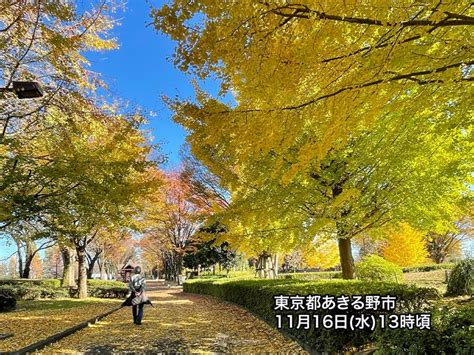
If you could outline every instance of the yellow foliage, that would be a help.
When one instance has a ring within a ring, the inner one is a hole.
[[[230,193],[232,203],[221,218],[235,237],[231,242],[256,252],[261,250],[279,252],[297,249],[310,242],[314,234],[329,233],[349,237],[377,228],[389,222],[405,221],[428,230],[436,223],[443,227],[452,222],[452,207],[469,199],[472,168],[465,158],[472,149],[472,126],[466,113],[472,105],[472,73],[462,69],[472,62],[471,41],[465,33],[462,17],[447,19],[448,14],[462,14],[469,5],[467,0],[436,4],[432,2],[397,2],[374,0],[364,2],[364,7],[355,1],[308,1],[298,4],[281,1],[265,2],[230,2],[211,0],[194,1],[174,0],[152,11],[155,28],[177,42],[174,63],[182,71],[195,73],[200,79],[215,76],[221,78],[220,94],[231,93],[236,103],[231,105],[220,97],[214,98],[197,87],[196,101],[168,99],[167,103],[175,113],[174,120],[186,128],[192,152],[220,181]]]
[[[321,243],[311,245],[307,247],[303,251],[303,261],[306,266],[311,268],[314,267],[318,267],[324,269],[330,268],[335,266],[339,264],[339,257],[337,243],[333,240],[328,240]]]
[[[387,237],[386,244],[383,248],[383,257],[387,260],[395,263],[400,266],[407,267],[423,263],[427,261],[428,253],[426,249],[423,233],[415,229],[406,223],[402,223],[396,228],[392,228],[387,231]]]

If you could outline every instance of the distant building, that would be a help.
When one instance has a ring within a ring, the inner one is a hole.
[[[116,279],[126,282],[128,282],[131,276],[132,275],[133,275],[135,267],[139,265],[133,262],[134,261],[130,261],[122,267],[119,271],[119,277]]]

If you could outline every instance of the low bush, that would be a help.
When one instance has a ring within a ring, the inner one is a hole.
[[[227,277],[224,275],[200,275],[198,276],[193,276],[192,278],[197,279],[195,278],[202,279],[215,279],[213,280],[219,279],[223,279]],[[187,278],[190,279],[192,279],[191,278]]]
[[[17,300],[16,301],[16,296],[12,289],[8,287],[2,286],[0,286],[0,312],[10,311],[15,309]]]
[[[444,263],[440,264],[433,264],[419,265],[410,267],[406,267],[402,268],[403,273],[414,272],[425,272],[438,270],[442,269],[443,270],[448,270],[453,268],[455,264],[453,263]]]
[[[129,292],[127,284],[123,282],[110,280],[104,280],[90,279],[87,281],[88,285],[88,296],[92,297],[105,298],[125,298]]]
[[[73,297],[77,297],[77,287],[64,288],[60,287],[60,280],[34,280],[10,279],[0,283],[0,290],[6,290],[15,296],[16,299],[23,300],[33,300],[41,298],[52,298]],[[119,281],[99,280],[88,280],[88,295],[92,297],[107,298],[125,298],[128,293],[128,289],[127,284]]]
[[[127,287],[127,283],[121,282],[122,281],[108,280],[93,279],[89,279],[88,278],[87,283],[89,287],[123,287],[123,286]]]
[[[430,300],[439,298],[438,292],[433,289],[423,288],[402,284],[378,282],[334,280],[309,281],[294,279],[270,280],[221,280],[190,280],[184,283],[184,291],[214,296],[243,306],[273,325],[277,325],[276,314],[282,314],[284,319],[287,314],[297,315],[302,313],[323,316],[327,314],[341,313],[341,311],[334,310],[300,311],[274,311],[274,295],[331,295],[335,296],[370,295],[389,295],[397,297],[397,312],[410,312],[422,310],[427,308]],[[307,330],[291,328],[284,322],[283,330],[311,348],[320,352],[352,351],[363,347],[375,341],[374,333],[369,330],[329,329],[311,327]],[[375,311],[367,310],[356,311],[352,309],[346,312],[349,316],[357,314],[384,314],[379,310]]]
[[[35,286],[42,287],[57,288],[61,287],[61,280],[59,279],[1,279],[0,281],[0,285],[18,285]]]
[[[65,298],[69,297],[69,293],[68,288],[41,288],[41,298],[53,298],[51,299],[58,298]]]
[[[413,329],[388,329],[382,332],[377,330],[377,345],[380,354],[394,355],[405,354],[474,354],[474,337],[473,332],[474,306],[473,304],[461,307],[446,306],[439,308],[433,308],[430,312],[432,315],[432,329],[428,331]]]
[[[377,281],[395,282],[399,282],[403,280],[402,269],[397,265],[388,261],[381,257],[376,255],[369,255],[360,262],[356,264],[356,273],[358,278],[362,280]]]
[[[232,270],[228,273],[225,271],[221,270],[220,272],[218,271],[214,272],[210,271],[201,271],[198,275],[194,275],[193,278],[224,278],[222,277],[229,278],[243,278],[250,279],[255,277],[255,272],[250,270],[242,271],[232,271]]]
[[[461,295],[470,295],[474,293],[474,259],[466,259],[458,263],[457,263],[450,273],[447,286],[447,290],[446,294],[450,296]]]
[[[299,272],[293,273],[283,273],[278,275],[279,280],[280,279],[290,279],[311,280],[334,279],[338,279],[342,278],[342,273],[337,271],[324,271],[322,272],[305,272],[297,273]]]
[[[92,297],[105,298],[126,298],[129,292],[128,287],[124,286],[119,287],[113,286],[110,286],[106,287],[92,287],[88,288],[88,296]]]
[[[68,297],[68,288],[43,287],[34,285],[30,285],[21,283],[15,284],[0,285],[0,290],[6,290],[15,296],[16,299],[23,300],[33,300],[41,298],[53,298]]]

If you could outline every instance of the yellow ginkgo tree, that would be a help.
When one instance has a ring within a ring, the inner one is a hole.
[[[99,75],[91,70],[86,56],[87,52],[109,50],[117,47],[117,42],[109,35],[115,21],[111,17],[115,7],[114,1],[106,0],[91,6],[77,6],[74,2],[54,1],[3,1],[0,5],[0,88],[11,88],[14,81],[31,81],[41,84],[44,96],[30,100],[19,100],[11,90],[0,90],[0,230],[18,222],[37,215],[53,192],[48,195],[43,193],[46,184],[52,185],[50,180],[44,179],[44,173],[53,163],[54,157],[47,155],[45,151],[37,150],[36,143],[43,135],[67,124],[72,131],[79,122],[75,119],[87,114],[97,88],[105,86]],[[55,183],[54,193],[65,193],[71,186]],[[50,108],[63,114],[50,115]]]
[[[139,213],[147,196],[159,186],[161,181],[160,175],[153,173],[155,161],[150,160],[151,146],[140,129],[142,118],[137,115],[128,117],[93,106],[86,109],[88,113],[81,117],[72,117],[77,124],[72,130],[67,122],[44,134],[37,144],[53,161],[52,167],[44,171],[44,178],[52,180],[52,184],[45,186],[42,192],[47,193],[53,189],[56,184],[66,185],[71,187],[59,195],[49,199],[40,214],[39,222],[54,236],[75,249],[79,266],[79,298],[87,297],[86,250],[91,242],[107,237],[118,243],[122,233],[112,233],[122,230],[141,229]],[[60,121],[63,113],[51,110],[50,115],[53,120]]]
[[[222,82],[221,93],[232,93],[235,102],[212,98],[197,89],[197,101],[168,100],[176,114],[175,119],[188,130],[192,153],[208,167],[231,193],[231,206],[225,213],[230,228],[240,243],[276,247],[309,243],[317,233],[332,233],[339,241],[339,251],[344,279],[353,277],[351,239],[360,233],[393,221],[405,220],[419,228],[431,228],[448,222],[450,205],[467,204],[473,159],[466,159],[472,148],[472,70],[474,62],[470,32],[474,19],[470,2],[408,1],[367,1],[363,7],[357,1],[263,1],[224,2],[215,0],[192,1],[173,0],[152,11],[156,29],[167,34],[178,43],[173,61],[177,67],[202,79],[217,76]]]
[[[385,244],[382,248],[383,258],[403,267],[408,267],[422,264],[428,261],[428,252],[426,246],[424,233],[418,231],[405,223],[401,223],[400,225],[389,228],[386,232],[386,236]]]

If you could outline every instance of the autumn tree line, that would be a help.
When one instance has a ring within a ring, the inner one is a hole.
[[[97,264],[103,275],[115,275],[117,269],[133,256],[134,232],[141,230],[145,216],[137,217],[147,200],[147,196],[162,186],[162,173],[156,168],[163,158],[142,129],[144,118],[139,110],[127,109],[125,103],[102,96],[97,92],[107,92],[107,88],[100,75],[91,71],[85,53],[117,49],[117,43],[109,34],[115,23],[113,15],[119,5],[104,0],[93,7],[80,12],[72,2],[34,1],[10,1],[0,4],[0,73],[3,88],[10,88],[15,81],[32,81],[40,84],[44,91],[43,97],[21,100],[10,89],[0,92],[0,236],[2,240],[16,246],[16,277],[31,277],[31,270],[37,272],[39,254],[46,252],[46,258],[56,258],[56,263],[61,265],[63,286],[78,286],[80,297],[87,297],[87,281]],[[77,263],[78,275],[73,274]]]
[[[158,167],[165,160],[158,147],[150,141],[143,127],[145,120],[143,113],[117,98],[110,97],[106,84],[99,74],[90,70],[86,54],[90,52],[116,50],[119,44],[109,34],[116,24],[115,13],[123,4],[112,1],[101,1],[94,7],[79,11],[74,3],[43,1],[32,2],[13,1],[0,4],[0,72],[3,89],[11,88],[15,81],[32,81],[41,85],[45,94],[39,98],[21,99],[11,90],[1,90],[0,100],[0,239],[17,250],[0,262],[3,275],[24,278],[47,276],[62,278],[63,286],[78,287],[79,297],[87,297],[87,281],[97,270],[103,279],[116,278],[118,270],[130,260],[141,261],[147,272],[162,266],[168,279],[176,279],[183,269],[184,250],[217,201],[217,190],[212,194],[206,186],[198,186],[198,164],[194,161],[176,172],[164,172]],[[196,177],[193,187],[191,175]],[[195,238],[194,245],[200,244]]]

